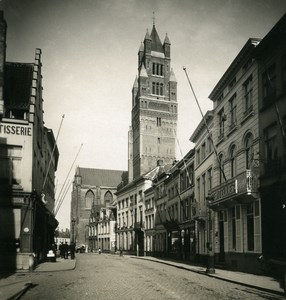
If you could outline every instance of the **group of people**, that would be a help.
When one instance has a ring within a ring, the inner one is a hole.
[[[68,259],[69,254],[71,255],[71,259],[74,259],[75,257],[75,243],[72,242],[69,246],[66,241],[65,243],[61,242],[61,244],[59,246],[60,257],[66,259]]]

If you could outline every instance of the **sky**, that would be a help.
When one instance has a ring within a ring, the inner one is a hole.
[[[58,203],[68,186],[69,188],[56,216],[60,229],[70,228],[71,183],[77,166],[91,168],[127,170],[128,148],[128,132],[131,121],[132,88],[137,72],[137,56],[140,45],[144,39],[147,29],[151,32],[153,24],[153,11],[155,18],[155,25],[162,42],[167,32],[171,45],[171,64],[177,80],[178,98],[177,159],[181,159],[194,145],[188,140],[202,118],[192,93],[183,67],[185,66],[203,113],[212,108],[212,101],[207,98],[214,87],[249,38],[263,38],[286,11],[286,0],[105,0],[0,0],[0,5],[7,23],[7,61],[33,63],[35,56],[35,48],[42,49],[42,62],[44,113],[45,126],[52,129],[58,139],[57,143],[60,154],[58,169],[56,173],[56,199]]]

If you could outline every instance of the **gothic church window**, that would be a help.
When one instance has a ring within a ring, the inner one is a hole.
[[[85,198],[85,208],[90,209],[91,209],[94,199],[94,193],[90,190],[86,193]]]

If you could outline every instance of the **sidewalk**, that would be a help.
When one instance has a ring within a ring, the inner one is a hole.
[[[258,289],[280,295],[284,295],[284,291],[280,286],[278,281],[271,277],[255,275],[246,273],[230,271],[221,269],[216,269],[214,274],[208,274],[205,272],[206,268],[201,266],[196,266],[183,263],[165,260],[152,257],[139,257],[126,255],[126,257],[148,260],[168,265],[190,271],[222,280],[223,280],[249,287]],[[20,272],[0,279],[0,300],[19,299],[26,291],[28,289],[33,286],[32,282],[28,280],[25,280],[23,275],[27,274],[32,275],[36,273],[45,272],[67,271],[75,269],[76,265],[76,260],[58,258],[56,262],[46,262],[38,265],[33,272]]]
[[[258,289],[269,292],[274,293],[281,295],[284,295],[284,291],[282,287],[280,287],[280,283],[275,279],[271,277],[239,272],[220,269],[215,269],[215,274],[206,274],[206,267],[190,265],[188,264],[160,259],[152,257],[137,257],[133,256],[132,258],[143,259],[153,261],[164,264],[187,270],[222,280],[243,285],[249,287]]]
[[[9,275],[2,274],[4,275],[0,277],[0,300],[6,300],[19,299],[29,288],[33,286],[33,282],[28,279],[32,274],[43,272],[47,272],[66,271],[75,269],[76,265],[76,259],[73,260],[69,259],[65,259],[57,258],[57,262],[45,262],[40,264],[36,266],[35,270],[31,272],[27,271],[26,272],[22,271]],[[29,275],[28,277],[25,281],[25,275]]]

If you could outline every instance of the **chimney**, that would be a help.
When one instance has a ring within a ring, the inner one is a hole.
[[[0,11],[0,118],[3,116],[4,112],[4,101],[3,97],[4,79],[4,70],[6,58],[6,37],[7,25],[5,20],[4,17],[3,11]]]

